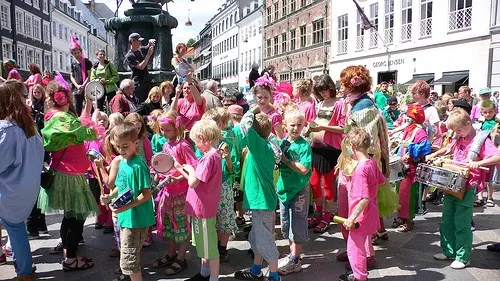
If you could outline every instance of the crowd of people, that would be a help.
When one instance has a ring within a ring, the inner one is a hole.
[[[412,231],[417,212],[425,212],[425,202],[442,203],[443,214],[440,226],[442,252],[433,256],[438,260],[450,260],[452,269],[464,269],[472,256],[473,206],[494,206],[493,186],[497,181],[500,152],[498,148],[498,94],[485,87],[479,91],[480,101],[472,96],[473,90],[465,86],[456,93],[438,96],[425,81],[418,81],[405,93],[395,92],[394,86],[384,82],[372,94],[373,80],[364,66],[349,66],[340,73],[340,90],[328,74],[292,83],[277,83],[272,65],[261,74],[252,66],[252,99],[246,102],[243,94],[220,88],[213,79],[203,85],[192,77],[192,71],[153,87],[146,67],[156,43],[152,39],[142,48],[140,34],[130,34],[131,49],[126,58],[133,71],[132,79],[119,80],[115,65],[106,60],[104,50],[97,51],[95,64],[83,56],[81,47],[75,39],[70,47],[74,60],[70,86],[58,74],[52,82],[36,66],[30,67],[31,76],[23,82],[12,60],[3,64],[10,74],[0,85],[0,153],[4,156],[0,166],[0,218],[9,236],[0,259],[5,264],[7,255],[12,255],[19,280],[35,280],[35,269],[28,241],[48,232],[44,214],[56,211],[63,213],[59,243],[49,254],[63,254],[62,268],[66,273],[94,268],[93,258],[78,255],[78,245],[84,242],[83,232],[85,221],[95,215],[95,228],[114,235],[116,243],[110,246],[109,257],[120,257],[119,280],[142,281],[141,250],[157,239],[167,240],[165,255],[154,262],[152,268],[163,268],[166,275],[172,276],[186,269],[187,252],[192,242],[201,261],[200,272],[187,280],[218,281],[220,262],[229,262],[228,240],[241,227],[247,228],[253,261],[249,269],[234,272],[235,278],[241,280],[264,280],[263,261],[270,265],[267,280],[280,281],[282,277],[302,270],[302,256],[309,232],[324,233],[332,227],[332,220],[341,221],[340,228],[347,250],[337,255],[337,261],[346,262],[347,272],[338,278],[345,281],[367,280],[369,270],[377,264],[373,244],[389,239],[383,218],[395,216],[393,226],[400,232]],[[423,166],[438,167],[443,160],[465,170],[465,183],[452,193],[444,187],[421,183]],[[289,254],[280,260],[275,238],[275,214],[279,210],[282,236],[289,241]],[[97,103],[83,93],[87,81],[100,81],[107,93]],[[185,45],[179,44],[172,64],[184,64]],[[170,170],[158,172],[159,158],[166,155],[172,163]],[[500,252],[500,243],[488,246],[491,251]],[[251,224],[247,224],[245,212],[250,210]]]

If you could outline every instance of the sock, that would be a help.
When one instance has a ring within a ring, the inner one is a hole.
[[[220,279],[217,277],[213,277],[211,275],[209,281],[217,281]]]
[[[208,265],[204,265],[202,264],[201,268],[200,273],[203,277],[207,277],[210,276],[210,269]]]
[[[279,281],[280,279],[279,274],[278,276],[278,272],[270,272],[269,275],[269,279],[272,278],[274,278],[275,281]]]
[[[299,261],[300,257],[292,255],[290,255],[290,260],[292,260],[296,265]]]
[[[251,273],[256,275],[260,275],[262,267],[262,265],[253,264],[250,270]]]
[[[317,206],[319,205],[315,205],[315,212],[318,212],[316,213],[322,214],[323,210],[323,206],[321,205]]]
[[[323,218],[324,221],[329,222],[330,222],[331,214],[331,212],[325,212]]]
[[[220,253],[224,253],[224,255],[227,251],[227,246],[224,246],[220,245],[219,247],[219,251]]]

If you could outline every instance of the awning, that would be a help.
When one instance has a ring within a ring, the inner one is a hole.
[[[452,85],[455,84],[460,85],[464,84],[468,81],[469,77],[469,71],[459,71],[455,72],[447,72],[443,73],[443,77],[435,81],[434,84],[448,85]]]
[[[412,79],[402,84],[405,85],[410,85],[414,83],[419,80],[423,80],[427,82],[429,84],[433,84],[434,82],[434,76],[436,76],[432,73],[429,73],[425,74],[415,74]]]
[[[208,67],[211,63],[210,61],[209,63],[207,63],[203,65],[199,68],[198,69],[197,71],[201,71]]]
[[[211,53],[211,49],[209,48],[205,50],[201,53],[201,55],[206,56],[210,55]]]

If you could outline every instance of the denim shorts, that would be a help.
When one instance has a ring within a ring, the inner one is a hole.
[[[290,239],[293,243],[302,244],[306,243],[308,240],[308,225],[307,221],[308,217],[309,190],[309,186],[307,186],[296,194],[293,199],[287,202],[280,202],[280,209],[281,229],[284,239]]]
[[[279,254],[276,243],[274,238],[275,216],[275,211],[263,210],[252,210],[252,230],[250,231],[248,240],[254,253],[260,255],[269,263],[274,260],[278,260]]]

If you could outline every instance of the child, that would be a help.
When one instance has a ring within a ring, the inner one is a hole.
[[[312,152],[310,144],[300,135],[305,125],[305,114],[298,108],[285,110],[285,127],[287,135],[286,141],[290,144],[288,149],[283,149],[282,161],[280,165],[280,176],[277,185],[277,192],[280,203],[281,229],[284,238],[288,238],[290,246],[290,255],[285,258],[285,262],[278,269],[279,275],[286,275],[301,271],[301,256],[303,245],[308,239],[308,224],[309,182],[311,176],[312,156]],[[284,140],[281,145],[283,146]]]
[[[125,122],[114,128],[113,141],[121,156],[115,183],[117,187],[108,195],[101,196],[101,201],[106,204],[113,198],[125,192],[129,189],[133,191],[133,200],[129,204],[116,208],[109,206],[112,211],[118,214],[118,225],[120,229],[121,246],[120,265],[123,274],[129,276],[132,281],[143,281],[141,269],[140,258],[143,242],[148,234],[148,228],[154,224],[153,202],[152,204],[151,196],[149,168],[145,162],[137,153],[137,149],[140,142],[138,138],[136,126],[133,123]]]
[[[279,253],[274,238],[274,232],[275,210],[277,202],[277,196],[275,191],[273,175],[276,159],[281,159],[281,151],[278,146],[268,140],[271,133],[272,127],[270,118],[265,114],[259,114],[261,109],[257,107],[248,111],[243,117],[242,122],[240,123],[243,140],[248,145],[248,151],[245,162],[246,168],[245,179],[244,200],[243,202],[244,208],[252,211],[252,229],[249,234],[249,241],[254,254],[254,263],[250,270],[239,271],[235,272],[235,278],[241,280],[255,280],[263,278],[262,267],[263,258],[268,263],[270,272],[268,280],[273,281],[281,281],[278,272],[278,261]],[[256,86],[257,89],[262,86]]]
[[[453,152],[453,160],[468,166],[470,175],[467,181],[465,192],[462,201],[452,195],[446,194],[443,204],[443,212],[440,227],[442,253],[434,255],[435,260],[454,260],[450,267],[454,269],[462,269],[469,265],[471,256],[472,244],[472,232],[471,228],[472,212],[472,208],[476,191],[484,181],[484,172],[478,168],[500,163],[500,153],[490,139],[486,138],[484,142],[475,142],[476,131],[472,128],[472,122],[470,117],[464,110],[456,109],[450,113],[447,123],[447,127],[456,132],[459,138],[448,146],[437,151],[427,156],[425,160],[429,161],[448,152]]]
[[[424,110],[419,104],[413,104],[408,107],[407,115],[407,125],[403,132],[402,146],[399,153],[404,163],[408,170],[404,179],[400,182],[399,189],[399,203],[400,207],[398,211],[398,218],[394,220],[393,227],[397,227],[399,232],[407,232],[413,230],[413,220],[415,216],[416,204],[418,201],[418,190],[419,186],[415,179],[416,169],[418,164],[422,159],[426,155],[430,153],[430,143],[426,132],[422,125],[425,121],[425,115]]]
[[[481,88],[479,92],[480,97],[481,101],[476,104],[472,107],[471,116],[472,121],[475,122],[480,120],[482,115],[482,103],[486,101],[491,101],[491,93],[492,93],[491,89],[487,88]]]
[[[438,127],[438,134],[440,137],[435,138],[434,142],[432,143],[432,147],[433,149],[437,149],[441,148],[442,145],[447,133],[446,122],[448,115],[447,116],[448,104],[444,101],[438,101],[434,104],[437,110],[440,121]]]
[[[160,153],[163,149],[164,144],[167,142],[167,138],[165,138],[163,134],[160,133],[160,125],[157,119],[164,113],[163,110],[157,109],[152,111],[148,117],[148,125],[153,132],[154,133],[151,139],[151,143],[153,154]]]
[[[256,80],[255,85],[253,89],[255,95],[255,99],[260,110],[260,112],[267,114],[270,118],[272,123],[272,132],[280,141],[283,137],[283,130],[282,117],[277,110],[273,107],[271,103],[272,95],[272,89],[274,86],[274,82],[271,78],[265,75]]]
[[[219,258],[219,253],[217,245],[216,219],[217,209],[219,205],[222,182],[222,159],[216,147],[221,138],[220,130],[216,123],[212,120],[203,119],[196,122],[191,129],[190,134],[191,139],[195,142],[196,147],[201,150],[204,154],[195,168],[189,164],[183,165],[175,162],[175,167],[188,181],[189,187],[186,200],[185,213],[193,218],[191,226],[193,235],[193,243],[196,247],[198,255],[201,259],[201,271],[197,274],[189,279],[191,281],[203,280],[208,281],[218,281],[220,263]]]
[[[157,231],[158,237],[168,240],[168,254],[163,258],[158,259],[153,264],[153,268],[167,267],[164,274],[171,275],[176,274],[184,270],[187,265],[185,257],[189,247],[190,235],[189,220],[184,210],[188,188],[188,182],[176,169],[171,169],[166,176],[170,178],[159,193],[156,199],[158,203],[157,212]],[[173,111],[169,111],[158,118],[159,129],[164,138],[168,140],[163,147],[163,152],[167,153],[173,157],[179,164],[183,165],[187,164],[192,166],[196,166],[198,162],[190,143],[186,141],[183,137],[184,128],[177,114]],[[179,249],[177,252],[177,245],[179,245]]]
[[[231,127],[232,132],[235,137],[234,145],[238,154],[240,158],[240,167],[243,167],[243,149],[245,145],[243,143],[243,137],[241,133],[240,124],[243,114],[243,107],[236,105],[232,105],[228,107],[228,111],[230,115],[230,119]],[[246,223],[244,216],[243,203],[243,195],[240,184],[241,182],[242,173],[238,174],[240,175],[235,175],[233,190],[235,191],[234,202],[235,200],[236,218],[236,222],[238,226],[242,226]]]
[[[234,95],[230,94],[232,95],[227,95],[223,97],[222,103],[223,107],[227,109],[228,107],[232,105],[236,105],[237,103],[237,99]]]
[[[372,234],[376,232],[378,227],[379,219],[377,196],[378,186],[387,180],[380,170],[375,159],[371,158],[368,154],[368,150],[371,144],[371,140],[369,135],[365,130],[356,127],[351,129],[344,140],[348,146],[348,152],[358,163],[353,173],[351,189],[349,191],[348,200],[349,210],[348,214],[349,216],[343,225],[349,231],[347,243],[347,250],[349,262],[352,268],[352,273],[339,276],[339,280],[348,281],[358,281],[367,280],[367,255],[374,256],[373,247],[370,242]],[[355,223],[359,223],[359,229],[354,228]]]
[[[294,94],[296,104],[305,115],[305,119],[306,123],[307,123],[316,119],[316,103],[314,99],[311,95],[313,88],[313,83],[311,79],[303,79],[298,81],[294,82],[293,89],[293,96]]]

